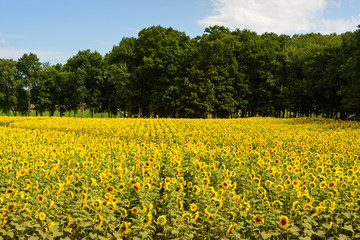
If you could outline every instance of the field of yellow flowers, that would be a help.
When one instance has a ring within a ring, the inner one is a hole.
[[[338,121],[326,119],[278,119],[270,118],[224,119],[94,119],[47,117],[0,117],[0,239],[158,239],[352,239],[360,237],[360,195],[359,190],[360,164],[360,123]]]

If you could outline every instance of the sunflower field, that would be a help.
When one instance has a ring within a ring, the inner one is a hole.
[[[93,119],[46,117],[0,117],[0,239],[213,239],[349,239],[360,238],[360,197],[359,188],[360,168],[360,123],[308,118],[288,119],[262,118],[234,119]]]

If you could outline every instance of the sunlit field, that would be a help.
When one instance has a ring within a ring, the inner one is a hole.
[[[269,118],[188,120],[184,119],[93,119],[46,117],[0,117],[0,238],[33,239],[235,239],[352,239],[360,237],[360,195],[359,191],[360,163],[360,123],[338,121],[326,119],[281,119]]]

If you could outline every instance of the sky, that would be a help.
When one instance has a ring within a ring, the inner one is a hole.
[[[176,30],[184,32],[191,37],[201,36],[207,26],[220,25],[227,27],[231,30],[240,29],[249,29],[258,33],[271,32],[290,35],[314,32],[319,32],[323,34],[336,33],[340,34],[349,31],[355,31],[360,23],[360,0],[57,0],[0,0],[0,58],[4,58],[17,60],[25,53],[34,53],[39,57],[40,62],[59,63],[65,64],[67,60],[81,50],[97,51],[103,55],[111,51],[112,47],[119,44],[123,37],[136,37],[142,29],[153,26],[171,27]]]

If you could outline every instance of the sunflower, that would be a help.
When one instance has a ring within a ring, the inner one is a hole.
[[[134,184],[133,184],[132,188],[136,191],[138,192],[140,189],[140,183],[136,183]]]
[[[291,186],[292,184],[291,180],[290,179],[286,179],[284,182],[284,185],[287,186]]]
[[[281,216],[279,219],[279,227],[284,229],[288,227],[290,223],[288,217],[286,216]]]
[[[24,176],[27,172],[27,170],[25,169],[21,169],[20,174],[20,176]]]
[[[45,232],[47,232],[56,225],[55,222],[50,222],[50,224],[45,228]]]
[[[228,213],[228,217],[230,220],[234,220],[236,216],[236,214],[231,210],[229,210]]]
[[[258,187],[257,189],[257,193],[258,195],[262,195],[266,194],[266,190],[262,187]]]
[[[224,181],[221,185],[223,185],[221,186],[227,189],[230,185],[231,181],[230,183],[230,180],[226,180],[228,181]]]
[[[204,209],[206,215],[205,219],[215,218],[214,217],[214,215],[210,213],[207,209],[206,207],[205,210]]]
[[[69,228],[71,226],[72,222],[72,218],[69,214],[67,217],[68,219],[68,223],[65,227],[65,228]]]
[[[190,213],[186,212],[182,215],[182,219],[187,223],[191,222],[192,218],[192,215]]]
[[[299,188],[299,187],[301,183],[301,181],[297,180],[293,180],[292,184],[295,189]]]
[[[15,192],[15,189],[7,189],[6,192],[6,194],[11,194]]]
[[[210,203],[216,207],[216,209],[220,209],[223,205],[223,202],[221,200],[214,198],[212,198],[210,202],[212,202]]]
[[[135,207],[134,206],[131,210],[132,215],[133,214],[137,214],[139,211],[139,209]]]
[[[9,211],[15,208],[16,208],[17,204],[9,204],[7,207],[8,212]]]
[[[296,210],[296,205],[299,204],[299,201],[294,201],[292,204],[292,210]]]
[[[201,190],[198,186],[194,186],[192,190],[192,192],[196,195],[198,195],[199,194]]]
[[[166,220],[167,222],[166,217],[165,215],[162,215],[157,218],[157,222],[159,225],[163,225],[166,224]]]
[[[278,210],[282,209],[283,204],[280,200],[276,200],[272,202],[272,205],[274,209]]]
[[[260,224],[264,223],[264,218],[263,217],[259,215],[255,215],[253,218],[254,223],[256,224]]]
[[[42,203],[45,199],[46,198],[42,195],[38,195],[38,197],[37,198],[40,203]]]
[[[125,188],[125,183],[120,183],[119,187],[119,191],[123,191]]]
[[[113,193],[115,190],[116,189],[112,186],[110,186],[106,188],[106,192],[109,193]]]
[[[46,217],[46,214],[42,212],[39,214],[39,218],[42,222]]]
[[[261,179],[257,177],[254,177],[253,179],[255,184],[258,185],[260,185],[261,181]]]
[[[328,183],[328,188],[332,189],[333,188],[337,185],[336,184],[334,181],[332,181]]]
[[[336,205],[335,201],[332,201],[330,206],[330,210],[333,211],[335,210]]]
[[[190,207],[191,212],[192,211],[196,211],[197,209],[197,205],[195,204],[191,204]]]
[[[282,185],[277,185],[275,188],[275,189],[278,193],[282,193],[284,189],[284,186]]]
[[[98,222],[97,226],[101,227],[103,223],[104,218],[103,217],[102,215],[99,215],[99,224]]]
[[[97,182],[95,178],[91,178],[91,182],[90,186],[96,186],[97,184]]]
[[[313,181],[312,180],[309,184],[309,187],[314,188],[316,187],[316,183]]]
[[[151,213],[148,213],[147,216],[147,221],[144,221],[145,224],[151,224],[152,220],[153,217]]]
[[[232,223],[232,225],[231,223],[227,230],[226,235],[228,236],[229,235],[232,228],[238,225],[236,223]]]
[[[314,207],[310,204],[305,204],[304,208],[303,208],[307,214],[309,214],[311,209]]]
[[[290,217],[293,218],[297,217],[297,211],[293,209],[290,211]]]
[[[327,183],[325,181],[321,181],[323,182],[320,182],[320,188],[324,189],[325,187],[326,189]]]

